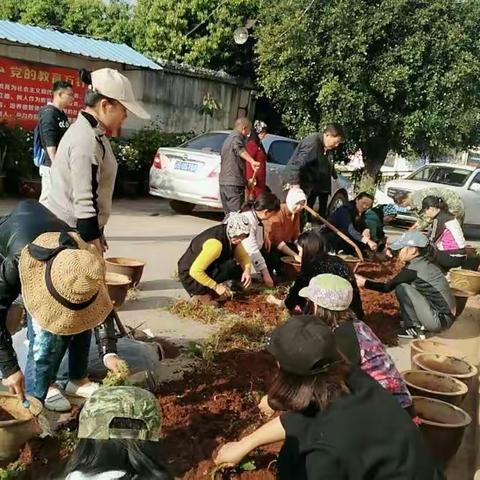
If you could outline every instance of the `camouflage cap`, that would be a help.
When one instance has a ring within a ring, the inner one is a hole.
[[[155,396],[150,392],[137,387],[123,386],[116,387],[101,387],[86,402],[80,414],[78,437],[98,440],[119,439],[133,439],[153,441],[158,441],[160,437],[161,423],[161,412]],[[110,424],[114,418],[122,418],[140,420],[145,424],[144,428],[138,429],[125,429],[111,428]]]

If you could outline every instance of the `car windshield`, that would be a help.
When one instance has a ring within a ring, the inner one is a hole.
[[[471,171],[465,169],[459,168],[431,165],[429,165],[410,175],[409,179],[414,180],[436,183],[452,186],[463,186],[471,174]]]
[[[205,151],[209,152],[220,153],[223,145],[229,133],[206,133],[186,142],[179,147],[184,148]]]

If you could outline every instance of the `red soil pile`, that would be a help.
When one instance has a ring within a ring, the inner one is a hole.
[[[174,474],[186,480],[209,478],[214,468],[211,458],[214,451],[226,442],[238,439],[264,422],[257,407],[260,398],[266,392],[268,383],[275,368],[275,362],[267,352],[256,352],[240,350],[232,350],[218,355],[213,363],[207,365],[199,371],[187,373],[182,381],[172,382],[161,387],[159,398],[163,414],[163,432],[167,457],[171,460]],[[252,457],[258,470],[246,472],[237,469],[233,471],[218,473],[215,478],[262,479],[274,479],[274,472],[266,471],[267,466],[276,458],[271,449],[260,453]]]
[[[396,331],[399,325],[400,320],[399,307],[395,296],[393,292],[387,294],[365,289],[360,289],[361,298],[365,316],[365,321],[373,330],[382,342],[387,345],[392,346],[397,344],[397,340]],[[378,263],[369,262],[360,265],[356,273],[370,279],[377,281],[383,281],[391,279],[398,274],[403,265],[395,260],[391,260],[386,262]]]
[[[256,316],[260,318],[264,324],[271,326],[276,326],[280,324],[285,317],[283,309],[266,302],[266,295],[256,293],[250,295],[236,296],[233,300],[229,300],[223,304],[223,308],[230,313],[236,314],[248,319],[252,319]]]

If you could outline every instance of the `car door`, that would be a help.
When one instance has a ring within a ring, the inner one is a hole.
[[[297,146],[297,142],[292,140],[282,139],[271,141],[267,154],[267,176],[266,181],[267,185],[271,190],[281,201],[285,201],[285,192],[283,192],[283,172],[294,151]]]
[[[465,206],[465,218],[464,223],[468,225],[480,225],[480,215],[478,215],[478,210],[480,203],[480,172],[478,169],[472,176],[470,183],[467,182],[466,189],[459,192],[464,202]]]

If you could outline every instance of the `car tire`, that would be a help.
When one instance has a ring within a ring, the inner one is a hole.
[[[331,216],[336,209],[343,205],[347,204],[348,202],[348,198],[347,194],[343,191],[339,191],[335,193],[335,194],[332,198],[328,206],[328,216]]]
[[[195,204],[190,203],[182,201],[174,200],[170,200],[169,204],[172,210],[177,213],[182,215],[186,215],[191,214],[195,207]]]

